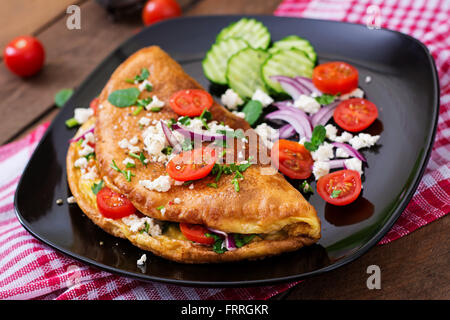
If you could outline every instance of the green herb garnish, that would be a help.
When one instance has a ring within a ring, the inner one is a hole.
[[[67,120],[66,119],[65,123],[68,128],[72,128],[80,124],[78,122],[75,118],[71,118]]]
[[[164,147],[161,151],[161,153],[162,153],[166,155],[170,155],[172,153],[173,149],[173,147],[169,146]]]
[[[178,118],[178,122],[183,125],[187,125],[186,126],[190,125],[190,123],[191,119],[189,117],[185,116]]]
[[[326,130],[324,126],[323,125],[319,125],[314,128],[314,129],[312,133],[311,141],[309,142],[305,142],[304,145],[307,150],[312,151],[316,151],[319,147],[324,141],[326,136]]]
[[[90,153],[84,156],[88,161],[90,158],[94,158],[95,160],[95,153],[93,152],[91,153]]]
[[[91,189],[96,196],[97,194],[103,187],[103,185],[104,183],[102,179],[98,184],[94,183],[91,187]]]
[[[310,184],[305,180],[305,182],[304,180],[300,187],[303,192],[306,193],[314,193],[312,188]]]
[[[141,74],[134,77],[134,79],[126,79],[124,80],[128,83],[134,84],[135,82],[140,83],[147,79],[149,77],[149,73],[148,69],[144,68],[142,69],[141,70]]]
[[[263,107],[262,106],[261,102],[255,100],[251,100],[243,107],[242,111],[245,115],[245,120],[251,125],[255,124],[259,118],[261,116]]]
[[[145,86],[146,91],[151,92],[153,90],[153,86],[147,83]]]
[[[256,235],[250,234],[252,235],[238,234],[234,234],[233,236],[234,238],[236,247],[240,248],[241,247],[249,243],[255,236]]]
[[[133,87],[132,88],[124,89],[117,90],[112,92],[108,97],[108,101],[113,105],[120,108],[127,107],[131,106],[135,104],[140,94],[140,92],[137,88]]]
[[[335,95],[325,94],[320,95],[322,96],[315,97],[315,99],[319,104],[323,105],[327,105],[333,102],[339,94]]]
[[[145,221],[144,224],[144,228],[139,231],[141,234],[145,232],[148,233],[150,225],[146,222],[148,221]]]
[[[142,152],[138,155],[134,153],[130,152],[129,155],[134,158],[139,159],[141,163],[145,166],[147,166],[147,161],[145,160],[147,160]]]
[[[217,183],[208,183],[207,186],[213,188],[217,189],[218,188]]]
[[[143,109],[145,107],[141,106],[139,106],[131,113],[135,116],[138,115]]]
[[[213,245],[213,251],[217,253],[221,254],[227,251],[227,249],[223,246],[223,242],[224,240],[219,236],[215,234],[209,233],[205,233],[205,236],[214,238],[215,241]]]
[[[132,171],[129,170],[125,171],[120,169],[115,162],[115,160],[112,160],[112,164],[110,165],[114,170],[123,174],[128,182],[132,181],[131,180],[131,176],[132,177],[136,175],[130,172]]]
[[[342,190],[333,190],[333,191],[330,197],[333,198],[337,198],[342,192]]]
[[[162,107],[153,107],[149,109],[149,111],[154,112],[158,112],[162,110]]]
[[[137,166],[133,163],[127,162],[126,167],[127,168],[134,168]]]
[[[156,208],[156,209],[160,211],[160,210],[164,209],[164,205],[162,205]]]
[[[212,118],[212,114],[206,109],[204,109],[200,116],[197,118],[200,119],[202,121],[203,125],[207,131],[209,128],[207,124],[207,121],[210,121]]]
[[[54,101],[56,106],[61,107],[69,100],[73,93],[73,89],[63,89],[61,90],[55,94]]]

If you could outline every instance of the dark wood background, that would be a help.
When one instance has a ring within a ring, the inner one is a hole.
[[[16,36],[24,34],[32,34],[41,40],[46,50],[46,65],[40,73],[30,79],[21,79],[10,73],[1,61],[0,70],[0,110],[1,114],[0,137],[0,144],[4,144],[18,139],[43,122],[52,120],[58,111],[53,102],[54,94],[62,88],[76,88],[94,68],[99,63],[117,46],[140,29],[142,25],[139,17],[114,22],[104,9],[94,1],[80,0],[2,0],[0,4],[0,18],[2,22],[2,28],[0,32],[0,44],[3,50],[6,43]],[[389,244],[375,247],[358,260],[339,269],[317,277],[305,280],[299,285],[273,298],[276,299],[450,299],[449,259],[450,255],[449,229],[450,219],[445,217],[401,239]],[[179,0],[185,15],[234,14],[272,14],[281,0]],[[66,25],[66,9],[69,4],[78,4],[81,9],[81,30],[67,30]],[[370,290],[366,288],[367,267],[373,264],[381,267],[381,290]]]

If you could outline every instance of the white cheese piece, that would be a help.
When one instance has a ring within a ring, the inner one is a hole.
[[[147,258],[146,254],[143,254],[140,259],[137,260],[137,265],[141,265],[140,266],[144,265],[147,259]]]
[[[172,201],[176,204],[180,204],[181,203],[181,199],[180,198],[176,198]]]
[[[141,92],[145,90],[146,90],[147,85],[153,86],[152,85],[146,78],[142,83],[139,84],[138,88]]]
[[[236,92],[230,88],[226,90],[224,94],[222,94],[221,99],[222,104],[231,110],[237,110],[238,106],[244,103],[244,102]]]
[[[148,217],[138,217],[137,215],[133,214],[132,215],[125,217],[122,218],[122,222],[126,224],[130,229],[130,231],[135,232],[137,232],[145,228],[146,224],[148,225],[148,233],[152,236],[157,236],[162,234],[162,230],[160,225],[155,219]]]
[[[364,96],[364,91],[362,89],[358,88],[355,89],[349,93],[341,95],[339,98],[341,100],[345,100],[351,98],[363,98]]]
[[[346,131],[345,131],[339,136],[335,137],[334,141],[336,142],[345,143],[350,141],[353,137],[353,135]]]
[[[83,140],[83,144],[91,143],[95,143],[95,137],[93,133],[91,132],[87,132],[89,133],[86,133]]]
[[[150,123],[150,119],[146,117],[142,117],[138,122],[138,124],[144,126],[148,126]]]
[[[192,190],[194,189],[194,183],[192,183],[189,185],[189,189]]]
[[[327,175],[329,173],[330,169],[330,167],[329,162],[321,161],[315,161],[313,167],[313,173],[315,177],[315,180],[317,180],[323,176]]]
[[[243,119],[245,118],[245,114],[244,112],[232,111],[232,113],[238,117]]]
[[[150,156],[153,161],[158,162],[165,162],[168,160],[168,156],[162,153],[163,148],[169,145],[167,140],[162,129],[160,121],[153,126],[149,126],[142,134],[143,136],[144,148]]]
[[[309,140],[305,137],[301,137],[299,141],[299,144],[305,145],[303,144]]]
[[[344,163],[347,169],[356,171],[362,176],[363,173],[362,168],[362,161],[356,158],[352,158],[344,161]]]
[[[328,161],[334,157],[333,146],[334,145],[325,142],[321,145],[319,147],[316,151],[311,152],[311,155],[314,161]]]
[[[313,114],[319,111],[321,107],[320,103],[319,103],[313,98],[309,96],[305,95],[300,95],[294,102],[293,106],[298,109],[302,110],[310,114]]]
[[[337,129],[334,125],[330,124],[328,124],[325,126],[326,132],[326,137],[331,140],[332,140],[333,142],[337,135]]]
[[[255,128],[255,131],[259,136],[264,144],[267,148],[272,148],[274,141],[278,140],[279,137],[278,130],[275,129],[271,127],[265,123],[262,123]]]
[[[337,148],[336,151],[336,157],[339,158],[345,158],[349,157],[349,155],[345,149],[341,148]]]
[[[252,100],[254,100],[258,101],[262,104],[263,108],[266,107],[274,102],[274,100],[265,92],[260,89],[257,89],[254,93],[252,97]]]
[[[376,144],[380,137],[379,135],[375,135],[373,136],[369,134],[365,133],[361,133],[357,136],[355,136],[351,139],[349,141],[353,148],[357,149],[357,150],[362,148],[371,147]]]
[[[97,170],[98,169],[94,166],[90,168],[87,173],[83,174],[81,177],[82,180],[96,180],[98,177]]]
[[[76,200],[74,196],[69,197],[67,199],[67,203],[72,204],[76,203]]]
[[[86,122],[94,113],[93,109],[89,108],[75,108],[74,111],[74,117],[76,121],[80,124],[82,124]]]
[[[86,158],[85,157],[81,157],[74,162],[74,166],[77,168],[83,169],[87,167],[88,162]]]
[[[372,80],[371,76],[366,76],[365,79],[365,83],[370,83]]]
[[[126,158],[121,162],[126,166],[129,164],[134,165],[135,165],[135,163],[134,159],[132,159],[128,157]]]
[[[168,176],[163,175],[152,181],[150,180],[141,180],[140,179],[139,184],[150,190],[160,192],[167,192],[171,187],[172,183],[172,179]]]
[[[94,153],[95,150],[91,147],[89,145],[85,144],[83,148],[78,151],[78,154],[81,156],[85,156],[89,154]]]
[[[184,181],[180,181],[174,180],[174,185],[176,186],[180,186],[184,184]]]
[[[152,98],[152,101],[144,108],[147,110],[149,110],[153,108],[160,108],[164,107],[165,103],[159,99],[155,94]]]

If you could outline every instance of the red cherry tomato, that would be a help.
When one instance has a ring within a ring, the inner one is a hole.
[[[358,84],[358,72],[356,68],[344,62],[330,62],[321,64],[314,68],[312,82],[321,91],[325,93],[334,95],[339,93],[343,94],[348,93],[357,88]]]
[[[104,186],[97,194],[97,205],[99,210],[101,214],[107,218],[115,219],[119,219],[130,215],[135,213],[136,209],[128,198],[125,197],[125,195],[119,194]]]
[[[216,161],[215,149],[207,147],[203,147],[180,153],[169,161],[166,169],[170,177],[179,181],[187,181],[200,179],[208,175],[211,171]]]
[[[162,20],[179,16],[181,15],[181,8],[175,0],[149,0],[146,4],[142,12],[142,20],[145,25],[149,25]]]
[[[334,121],[343,129],[352,132],[358,132],[363,130],[370,126],[378,117],[378,111],[376,105],[368,100],[359,98],[353,98],[341,102],[335,110],[333,116]]]
[[[29,36],[22,36],[14,39],[5,48],[3,55],[5,63],[9,70],[18,75],[24,77],[31,76],[37,73],[43,66],[45,58],[45,52],[43,46],[36,38]]]
[[[97,113],[97,111],[99,104],[99,98],[97,97],[95,98],[91,101],[89,106],[94,112],[95,115]]]
[[[307,179],[311,175],[314,162],[309,151],[302,145],[293,141],[280,139],[274,144],[271,151],[271,158],[274,165],[285,175],[293,179]]]
[[[173,94],[169,101],[171,107],[178,115],[183,116],[187,116],[191,117],[200,116],[205,109],[209,109],[213,103],[213,99],[211,95],[207,92],[203,90],[197,89],[188,89],[179,91]]]
[[[359,172],[352,170],[341,170],[329,174],[320,178],[317,183],[317,189],[320,196],[328,203],[339,206],[343,206],[351,203],[357,199],[361,191],[361,178]]]
[[[201,225],[197,225],[184,223],[180,223],[180,229],[184,236],[188,239],[195,242],[203,244],[211,245],[215,242],[214,238],[210,237],[208,237],[204,234],[211,232],[208,229]]]

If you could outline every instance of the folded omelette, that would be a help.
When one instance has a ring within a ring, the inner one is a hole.
[[[265,174],[270,165],[251,157],[246,139],[235,134],[233,148],[225,148],[221,157],[229,159],[231,154],[232,164],[216,164],[210,174],[200,179],[189,181],[178,181],[168,176],[167,165],[175,155],[162,127],[180,127],[193,132],[237,132],[241,129],[254,134],[246,121],[214,102],[209,110],[209,118],[193,117],[181,117],[169,106],[172,95],[181,90],[203,89],[197,82],[184,72],[180,65],[158,47],[152,46],[138,51],[121,64],[112,75],[99,97],[99,105],[94,116],[81,126],[71,144],[67,156],[67,172],[70,189],[82,211],[97,225],[114,236],[125,238],[138,247],[168,259],[184,263],[209,263],[261,258],[295,250],[318,241],[320,237],[320,223],[315,210],[291,184],[280,173]],[[96,194],[100,188],[107,188],[129,200],[136,209],[136,213],[120,218],[105,217],[99,210]],[[214,244],[204,244],[188,239],[180,229],[180,225],[200,226],[209,232],[206,236],[215,238]],[[133,105],[124,106],[123,100],[111,99],[117,91],[130,88],[139,88],[139,99]],[[181,142],[183,135],[175,135]]]

